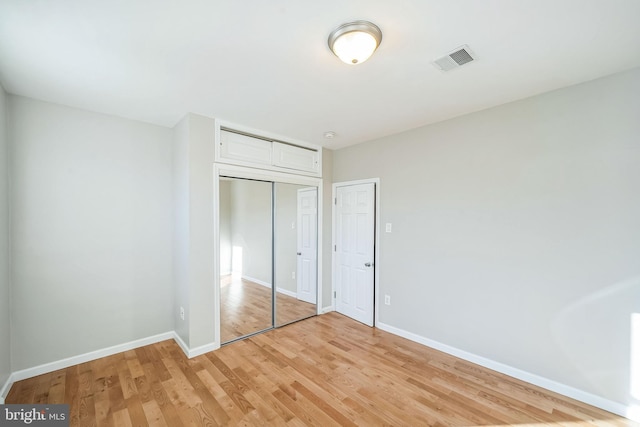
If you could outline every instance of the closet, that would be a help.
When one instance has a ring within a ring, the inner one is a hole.
[[[318,275],[319,269],[318,248],[319,222],[320,152],[319,148],[268,139],[244,132],[237,132],[220,127],[216,152],[215,178],[218,197],[216,204],[218,259],[219,342],[223,344],[316,315],[318,311]]]

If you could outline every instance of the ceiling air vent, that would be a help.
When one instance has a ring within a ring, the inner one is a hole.
[[[444,56],[435,60],[433,63],[435,67],[443,71],[449,71],[453,69],[461,66],[474,60],[475,59],[471,50],[467,45],[463,45]]]

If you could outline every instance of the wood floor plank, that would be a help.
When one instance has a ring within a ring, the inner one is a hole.
[[[140,369],[142,369],[143,374],[138,376],[134,380],[135,386],[138,393],[138,397],[143,404],[153,399],[153,397],[150,384],[145,374],[141,364]]]
[[[180,358],[176,363],[181,370],[184,377],[193,388],[202,403],[196,406],[198,407],[198,414],[201,415],[201,420],[205,414],[207,419],[211,418],[221,425],[228,424],[230,419],[226,412],[218,402],[211,394],[200,378],[187,362],[185,358]]]
[[[49,393],[51,386],[53,380],[52,375],[43,375],[41,380],[35,385],[34,394],[34,403],[40,404],[44,404],[48,403]]]
[[[165,341],[17,382],[12,386],[5,403],[70,403],[70,426],[166,426],[171,427],[209,425],[245,426],[368,426],[387,425],[410,426],[538,426],[542,425],[624,427],[640,425],[607,412],[376,329],[370,328],[336,313],[329,313],[224,346],[220,349],[188,360],[174,341]]]
[[[226,380],[220,383],[225,392],[234,402],[239,409],[245,414],[255,409],[243,394],[249,390],[242,380],[241,381],[225,363],[212,353],[206,355],[218,371],[226,377]]]
[[[147,363],[142,366],[145,371],[145,376],[148,378],[153,399],[157,404],[161,411],[165,421],[170,426],[181,426],[182,424],[181,420],[177,412],[176,407],[172,404],[170,399],[160,380],[160,376],[156,375],[155,366],[151,363]]]
[[[228,419],[227,423],[231,425],[237,422],[244,417],[244,413],[236,406],[232,399],[228,396],[224,390],[207,369],[203,369],[197,373],[198,376],[208,392],[221,408]]]
[[[354,422],[341,413],[340,411],[329,404],[324,400],[300,383],[300,382],[296,381],[291,384],[294,389],[322,411],[342,426],[357,426]]]
[[[317,420],[311,412],[306,410],[301,406],[299,402],[296,401],[295,397],[288,393],[281,387],[276,390],[272,393],[275,398],[280,402],[299,419],[306,425],[321,425],[319,420]]]
[[[47,403],[56,404],[66,403],[65,398],[65,392],[68,388],[66,372],[65,370],[60,370],[52,373],[52,378],[46,404]]]
[[[285,406],[281,404],[279,400],[275,399],[272,393],[278,388],[277,385],[270,381],[261,373],[257,371],[253,371],[252,373],[246,373],[242,368],[238,368],[233,371],[249,385],[251,389],[256,392],[249,397],[257,396],[259,400],[278,416],[278,425],[281,421],[284,425],[296,417]],[[259,402],[250,400],[255,407]]]
[[[144,375],[144,371],[140,362],[136,359],[127,359],[127,364],[129,368],[129,371],[131,375],[134,379],[143,375]],[[137,353],[133,352],[134,356]]]
[[[157,403],[153,400],[148,400],[142,404],[143,410],[150,426],[165,427],[169,427],[164,417],[160,408]]]
[[[113,413],[112,415],[109,399],[109,394],[107,389],[105,389],[98,391],[94,394],[94,401],[95,411],[96,425],[100,427],[103,426],[113,426]]]
[[[66,380],[64,389],[65,391],[63,403],[69,404],[69,419],[70,425],[76,426],[79,425],[79,410],[80,408],[79,401],[81,393],[81,389],[79,379],[79,365],[66,368]]]
[[[148,426],[149,424],[145,412],[138,396],[132,396],[126,400],[126,407],[127,407],[132,425],[137,426]]]
[[[174,400],[176,400],[189,407],[192,407],[202,402],[201,401],[194,388],[184,375],[178,366],[175,360],[169,359],[163,359],[164,363],[171,375],[170,380],[163,381],[163,385],[169,390],[172,390],[173,393],[168,395]]]
[[[85,396],[80,399],[79,406],[79,413],[78,417],[79,425],[83,427],[91,427],[96,426],[96,414],[94,398],[93,396]]]
[[[130,419],[129,412],[127,408],[125,408],[114,412],[114,425],[120,427],[133,427]]]
[[[217,425],[227,425],[218,423],[215,419],[212,412],[208,411],[203,403],[198,403],[191,408],[190,413],[193,419],[194,425],[206,426]]]
[[[349,409],[343,407],[344,414],[336,415],[339,411],[332,406],[332,404],[342,407],[340,397],[339,399],[317,386],[316,382],[308,380],[304,377],[295,375],[295,370],[288,367],[283,369],[275,367],[272,368],[261,372],[258,376],[267,384],[266,391],[272,392],[286,384],[294,390],[303,395],[320,409],[332,418],[348,419],[348,417],[352,418],[355,414]],[[261,390],[260,386],[257,390]]]

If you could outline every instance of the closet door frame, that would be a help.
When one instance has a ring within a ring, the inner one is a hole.
[[[220,289],[220,230],[219,226],[220,216],[220,210],[219,184],[221,176],[234,178],[249,179],[279,183],[293,184],[318,187],[317,244],[317,294],[316,315],[322,314],[322,193],[322,179],[320,178],[284,173],[247,167],[214,163],[213,180],[213,189],[214,193],[213,202],[214,219],[213,230],[215,256],[214,257],[214,317],[216,324],[214,330],[216,347],[221,346]]]

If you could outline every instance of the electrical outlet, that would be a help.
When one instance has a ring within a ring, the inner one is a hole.
[[[295,274],[296,274],[294,270],[292,273],[292,279],[295,279],[296,278]]]
[[[386,223],[385,231],[388,233],[391,233],[392,231],[392,223]]]
[[[384,300],[385,305],[389,305],[391,304],[390,299],[390,295],[385,295]]]
[[[184,308],[182,307],[180,307],[180,316],[181,320],[185,320],[185,315]]]

